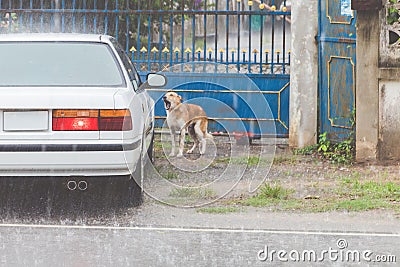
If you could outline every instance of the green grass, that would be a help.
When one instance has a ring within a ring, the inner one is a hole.
[[[280,201],[288,199],[290,195],[294,192],[294,190],[283,188],[283,187],[279,185],[274,184],[276,185],[265,184],[264,186],[259,189],[259,193],[257,195],[241,201],[242,204],[250,206],[259,207],[277,205]]]
[[[166,142],[154,141],[154,147],[155,151],[171,150],[170,149],[172,148],[172,144],[170,142]]]
[[[235,202],[246,206],[261,207],[270,207],[276,210],[296,210],[308,212],[349,211],[364,211],[383,208],[399,211],[400,209],[399,205],[394,203],[400,203],[400,185],[392,182],[363,181],[359,179],[362,175],[356,171],[347,176],[338,178],[339,183],[336,188],[329,189],[327,194],[317,199],[307,199],[295,197],[295,189],[288,189],[276,184],[274,185],[267,184],[260,188],[257,195],[249,198]],[[311,187],[324,191],[324,185],[313,183]]]
[[[244,156],[242,157],[226,157],[218,158],[214,160],[215,163],[230,164],[228,163],[240,165],[244,164],[250,166],[256,166],[260,164],[265,165],[272,161],[269,160],[258,156],[247,156],[249,157]]]
[[[226,206],[219,206],[217,207],[205,207],[197,209],[196,211],[200,213],[221,214],[224,214],[237,212],[241,212],[243,209],[238,207]]]
[[[276,156],[273,161],[274,164],[289,164],[291,165],[299,163],[297,157],[293,156]]]
[[[174,188],[169,194],[169,196],[179,198],[202,199],[208,199],[217,196],[216,192],[211,189],[207,188],[202,188],[182,187],[180,188]]]
[[[352,177],[342,177],[340,186],[337,190],[338,195],[346,197],[363,197],[373,199],[388,199],[396,201],[400,201],[400,185],[392,182],[363,181],[360,181],[360,179]]]
[[[293,190],[283,188],[282,186],[276,184],[271,186],[270,184],[265,184],[264,186],[260,188],[260,192],[257,196],[260,198],[271,199],[277,199],[281,200],[283,199],[287,199],[292,192],[293,194]]]
[[[341,199],[332,205],[332,209],[338,210],[361,211],[383,208],[390,208],[394,205],[390,202],[400,202],[400,185],[392,182],[362,181],[357,173],[354,173],[350,176],[341,178],[341,183],[336,190],[337,194]]]
[[[178,179],[176,178],[178,178],[178,174],[172,171],[166,171],[168,172],[164,175],[162,175],[163,177],[164,178],[168,180]]]
[[[305,148],[294,149],[293,152],[294,155],[311,155],[315,153],[316,153],[316,152],[318,148],[318,146],[316,145],[310,145],[312,146],[303,147]]]
[[[387,201],[383,199],[382,199],[360,198],[358,199],[348,200],[344,200],[340,201],[333,205],[332,209],[337,210],[359,211],[363,211],[381,208],[389,208],[391,204]]]

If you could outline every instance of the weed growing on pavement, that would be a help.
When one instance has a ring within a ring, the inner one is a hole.
[[[258,207],[267,206],[278,203],[279,201],[283,201],[288,199],[290,195],[294,192],[294,190],[283,188],[282,186],[275,184],[276,185],[265,184],[264,186],[259,189],[259,193],[255,196],[251,197],[240,202],[245,205]]]
[[[265,184],[264,186],[260,188],[260,192],[257,197],[264,198],[277,199],[281,200],[283,199],[287,199],[290,194],[294,192],[293,191],[288,189],[286,189],[279,185],[274,184],[276,185]]]
[[[217,193],[211,189],[207,188],[201,188],[183,187],[179,188],[175,188],[170,191],[169,196],[179,198],[200,199],[208,199],[217,196]]]

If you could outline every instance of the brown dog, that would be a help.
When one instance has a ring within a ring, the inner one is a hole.
[[[182,100],[181,96],[174,92],[167,92],[163,97],[164,104],[167,114],[167,122],[170,129],[172,142],[172,149],[170,156],[175,156],[175,135],[176,131],[180,131],[179,146],[177,157],[183,157],[183,152],[186,132],[187,130],[194,141],[193,147],[186,152],[191,154],[198,144],[199,146],[200,154],[203,155],[206,149],[206,139],[212,139],[213,137],[207,132],[208,120],[205,111],[200,106],[193,104],[185,104],[181,102]]]

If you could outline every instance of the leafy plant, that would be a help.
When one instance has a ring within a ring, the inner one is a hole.
[[[399,21],[399,17],[400,17],[398,13],[399,11],[398,9],[393,7],[389,7],[388,10],[387,22],[389,25],[393,25],[395,23]]]
[[[333,163],[342,164],[350,164],[353,162],[354,154],[354,140],[351,133],[349,139],[342,141],[338,143],[334,143],[330,141],[327,135],[327,131],[321,134],[319,136],[318,144],[295,150],[292,152],[296,155],[314,155],[329,160]]]
[[[392,6],[389,6],[387,10],[389,12],[387,12],[388,14],[386,20],[389,25],[393,25],[394,23],[399,22],[400,14],[399,16],[399,11],[396,7]],[[389,0],[389,4],[393,4],[392,5],[397,3],[397,0]]]
[[[331,144],[327,137],[327,132],[323,132],[325,133],[319,135],[319,138],[318,147],[317,151],[322,153],[326,156],[328,156],[331,152],[330,153],[331,148]]]
[[[319,136],[319,141],[317,150],[322,157],[329,160],[333,163],[344,164],[351,164],[353,160],[354,148],[353,144],[354,142],[352,137],[348,139],[338,143],[331,143],[328,138],[326,132],[325,132]]]
[[[333,142],[329,139],[327,131],[319,135],[318,144],[299,149],[294,150],[294,154],[299,155],[315,155],[331,161],[332,163],[345,164],[351,164],[353,161],[355,149],[354,132],[354,128],[356,120],[355,118],[356,114],[355,109],[353,109],[350,116],[349,120],[350,128],[352,129],[347,140],[336,143]]]

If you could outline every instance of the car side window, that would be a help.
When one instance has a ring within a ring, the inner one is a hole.
[[[128,72],[129,78],[134,87],[135,91],[137,91],[138,90],[141,83],[140,78],[140,77],[137,72],[137,71],[132,63],[126,54],[122,49],[117,42],[113,40],[113,43],[116,49],[118,54],[121,59],[124,66],[127,72]]]

